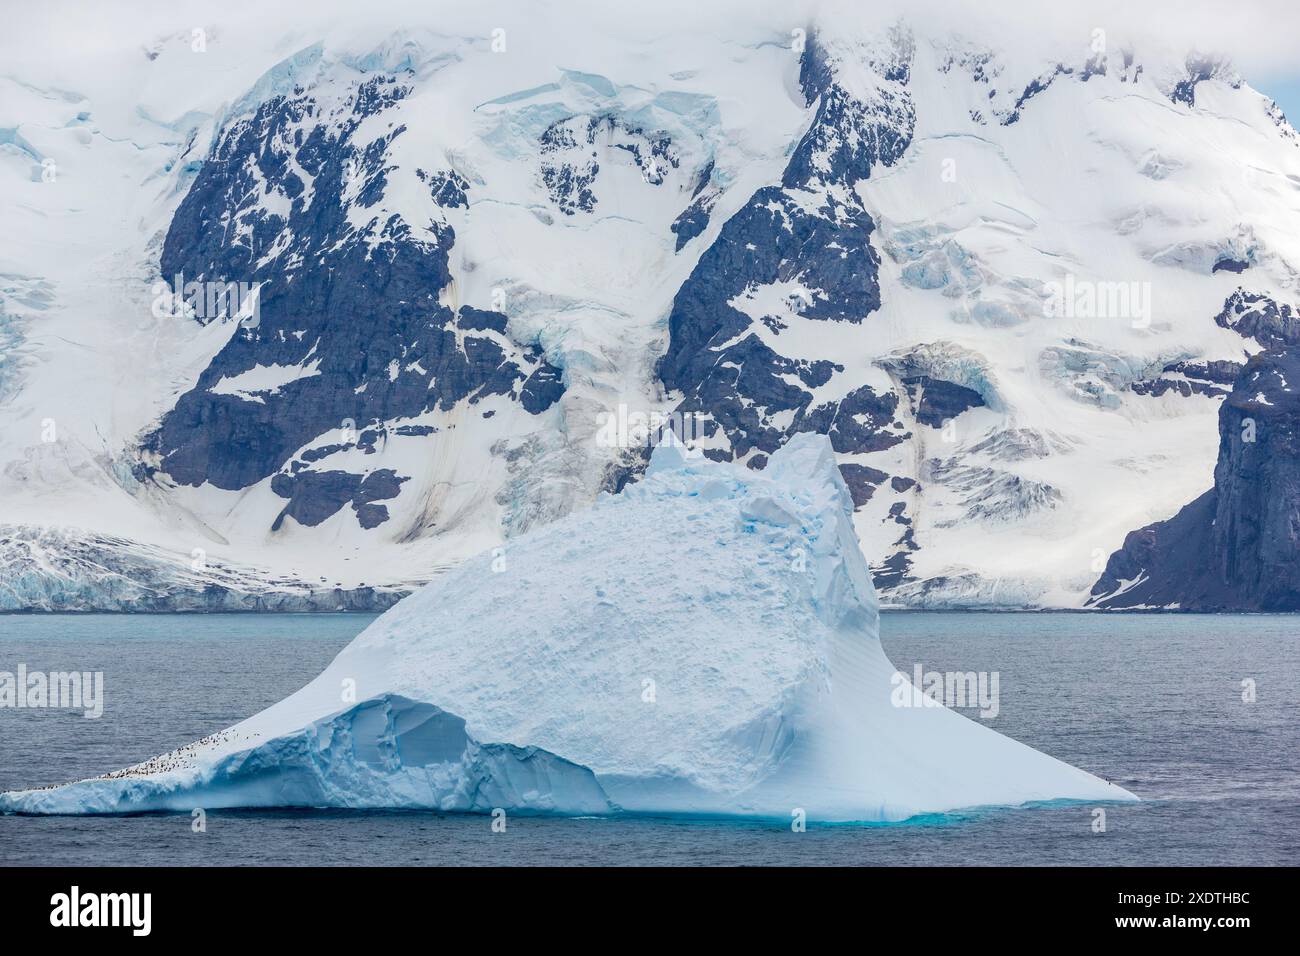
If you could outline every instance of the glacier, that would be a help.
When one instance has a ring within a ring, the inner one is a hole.
[[[853,501],[827,437],[800,433],[775,452],[762,471],[709,459],[669,438],[654,450],[644,480],[448,571],[380,616],[301,691],[225,731],[126,769],[68,785],[0,794],[0,812],[34,814],[84,814],[250,807],[386,808],[595,815],[630,813],[738,816],[880,823],[977,806],[1011,806],[1054,800],[1131,801],[1135,795],[940,706],[926,705],[880,647],[878,601],[853,525]]]
[[[410,586],[344,588],[289,575],[268,575],[261,569],[208,560],[203,548],[183,556],[142,542],[118,536],[89,533],[82,528],[0,524],[0,612],[145,612],[158,610],[212,612],[245,611],[319,612],[338,610],[383,610],[410,592]]]

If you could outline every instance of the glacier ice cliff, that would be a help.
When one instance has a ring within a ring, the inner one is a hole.
[[[84,612],[213,611],[260,611],[315,612],[339,610],[384,611],[410,592],[410,586],[344,588],[289,575],[271,575],[255,567],[199,559],[202,549],[184,555],[122,536],[90,532],[84,529],[0,523],[0,613],[19,611]]]
[[[312,806],[588,814],[627,812],[742,815],[788,819],[798,809],[815,821],[887,821],[962,808],[1064,799],[1132,800],[1134,795],[939,706],[923,706],[880,648],[876,594],[852,526],[853,503],[826,437],[802,433],[777,450],[763,472],[693,456],[677,444],[657,447],[644,480],[584,511],[514,539],[506,548],[464,563],[402,601],[362,632],[315,680],[283,701],[221,733],[122,771],[60,787],[0,794],[0,812],[66,814],[233,807]]]

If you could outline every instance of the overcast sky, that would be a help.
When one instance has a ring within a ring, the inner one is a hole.
[[[263,0],[138,0],[128,4],[103,3],[98,0],[45,0],[9,7],[0,36],[0,73],[12,73],[24,67],[109,45],[149,43],[164,33],[213,21],[241,23],[241,29],[264,23],[267,29],[309,30],[318,21],[361,16],[370,27],[391,21],[394,29],[420,21],[451,25],[452,21],[541,16],[555,21],[569,15],[610,27],[611,38],[630,32],[656,33],[696,28],[724,36],[729,29],[750,31],[768,21],[784,31],[791,20],[806,20],[822,7],[844,7],[844,0],[656,0],[652,5],[634,0],[370,0],[311,0],[269,5]],[[852,14],[885,21],[901,13],[930,23],[939,22],[995,45],[1000,36],[1034,44],[1035,38],[1087,36],[1095,27],[1105,29],[1111,41],[1140,48],[1154,46],[1228,55],[1251,85],[1277,99],[1294,123],[1300,124],[1300,0],[1071,0],[851,0]]]

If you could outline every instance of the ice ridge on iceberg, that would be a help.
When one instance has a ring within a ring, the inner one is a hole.
[[[488,812],[497,807],[599,814],[614,810],[590,770],[535,747],[479,743],[466,733],[464,720],[437,707],[386,693],[272,739],[247,741],[234,728],[130,768],[58,788],[30,791],[16,808],[29,813],[109,813],[131,811],[186,811],[196,807],[342,807],[360,809],[432,809],[455,812]],[[204,760],[218,747],[243,739],[248,747]]]
[[[376,620],[303,690],[225,731],[129,769],[65,786],[0,794],[0,812],[104,813],[232,807],[310,806],[579,814],[637,812],[785,817],[800,809],[812,820],[885,821],[963,808],[1054,800],[1130,800],[1134,795],[942,707],[896,707],[896,671],[879,644],[876,596],[852,526],[852,501],[825,436],[797,435],[760,472],[691,455],[675,444],[657,447],[644,479],[586,511],[513,539],[502,552],[466,562],[410,596]]]

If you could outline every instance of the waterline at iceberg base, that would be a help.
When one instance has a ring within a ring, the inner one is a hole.
[[[675,445],[656,448],[645,479],[589,509],[510,541],[503,550],[462,564],[393,607],[356,638],[316,679],[292,696],[227,730],[128,769],[59,787],[0,794],[0,811],[39,814],[116,813],[245,807],[395,808],[576,814],[646,813],[788,817],[798,809],[815,821],[893,821],[959,809],[1062,800],[1135,800],[1130,792],[1008,738],[945,707],[896,707],[896,671],[879,645],[876,595],[852,526],[852,502],[826,437],[800,434],[775,454],[762,472],[691,456]]]

